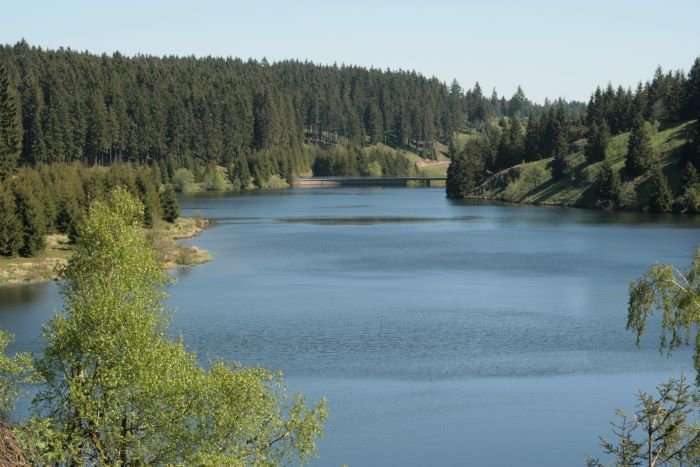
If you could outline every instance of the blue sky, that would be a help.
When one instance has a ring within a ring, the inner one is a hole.
[[[323,63],[341,63],[397,69],[412,69],[448,82],[454,78],[469,88],[477,80],[488,93],[494,86],[500,94],[511,95],[519,83],[530,98],[541,102],[545,97],[587,100],[594,87],[609,82],[631,86],[650,77],[658,64],[664,69],[689,69],[695,57],[700,56],[700,1],[696,0],[519,1],[507,0],[477,1],[422,0],[384,1],[376,0],[330,1],[172,1],[124,0],[117,2],[36,0],[31,2],[9,2],[2,7],[0,42],[12,44],[24,37],[30,44],[54,49],[60,46],[100,53],[118,50],[126,54],[230,56],[274,60],[293,58]]]

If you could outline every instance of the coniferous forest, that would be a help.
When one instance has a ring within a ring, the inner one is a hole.
[[[227,167],[245,160],[253,171],[286,174],[308,168],[299,151],[302,145],[359,147],[380,142],[394,148],[407,148],[431,158],[433,141],[449,144],[456,133],[482,125],[489,117],[542,115],[553,104],[537,105],[530,102],[520,88],[510,99],[483,93],[478,83],[466,91],[455,81],[450,85],[414,72],[372,69],[350,66],[322,66],[300,61],[269,62],[228,58],[165,57],[109,55],[100,56],[63,49],[46,51],[23,42],[0,48],[0,60],[7,70],[12,90],[16,95],[22,130],[20,164],[77,162],[104,165],[127,161],[160,166],[163,173],[178,168],[216,163]],[[564,104],[570,116],[582,116],[584,107],[581,103]],[[276,148],[290,150],[270,156],[267,151]]]

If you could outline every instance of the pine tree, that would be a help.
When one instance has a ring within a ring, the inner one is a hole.
[[[488,150],[485,144],[476,140],[470,140],[459,154],[452,158],[447,173],[446,192],[447,198],[464,198],[470,195],[482,181],[484,176],[484,165],[483,161],[484,155]]]
[[[682,180],[682,192],[679,203],[683,211],[689,213],[696,213],[700,212],[700,178],[694,164],[688,162],[684,170]]]
[[[564,113],[563,105],[559,104],[556,112],[550,122],[550,127],[548,137],[552,137],[550,142],[553,159],[551,165],[552,171],[552,175],[555,180],[559,180],[569,176],[571,172],[571,164],[567,156],[567,147],[569,126]]]
[[[163,214],[163,219],[168,222],[172,223],[178,218],[180,213],[179,209],[179,205],[175,191],[171,185],[166,185],[160,194],[161,210]]]
[[[649,209],[654,212],[670,212],[673,205],[673,195],[667,180],[660,165],[657,165],[653,171],[651,180],[652,186],[652,190],[649,202]]]
[[[31,186],[28,186],[20,181],[19,184],[15,184],[13,188],[16,202],[17,211],[22,224],[22,245],[19,249],[19,255],[26,257],[30,257],[34,256],[43,250],[45,246],[46,222],[44,210],[41,202],[34,194]]]
[[[4,65],[0,62],[0,180],[2,180],[15,170],[19,156],[21,152],[22,132],[18,111],[13,94],[10,89],[9,77]]]
[[[0,256],[17,256],[22,245],[22,224],[16,212],[14,196],[5,189],[0,187],[0,223]]]
[[[688,75],[688,78],[685,84],[685,93],[684,105],[686,118],[693,119],[700,119],[700,57],[697,57]]]
[[[625,165],[625,171],[629,177],[634,178],[643,174],[651,168],[655,157],[650,135],[645,122],[640,114],[637,114],[633,122],[628,144],[628,150]]]
[[[605,152],[610,139],[610,132],[607,124],[604,119],[599,123],[594,121],[591,127],[587,144],[584,152],[586,159],[589,164],[605,160]]]
[[[526,135],[524,145],[525,159],[528,161],[534,161],[539,160],[543,157],[540,151],[541,129],[540,120],[535,117],[530,117],[527,122]]]

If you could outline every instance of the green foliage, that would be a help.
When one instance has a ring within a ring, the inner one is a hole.
[[[661,324],[660,350],[671,352],[682,344],[689,343],[692,333],[696,333],[695,338],[695,368],[700,371],[700,340],[695,330],[700,321],[700,247],[695,253],[690,267],[683,273],[670,265],[658,264],[651,267],[645,275],[630,285],[627,329],[635,332],[638,346],[645,330],[649,318],[656,309],[662,313]]]
[[[226,183],[222,174],[216,166],[210,166],[207,170],[204,180],[204,189],[207,190],[220,191],[226,189]]]
[[[476,140],[470,140],[459,154],[452,158],[447,173],[446,192],[447,198],[464,198],[472,194],[479,184],[485,178],[485,169],[483,165],[483,156],[489,149],[484,141]]]
[[[411,161],[400,152],[386,147],[377,146],[368,148],[353,147],[349,148],[338,147],[327,150],[313,150],[314,157],[312,168],[314,176],[405,176],[410,174],[412,170]]]
[[[641,391],[637,394],[638,404],[633,414],[628,414],[618,409],[616,413],[620,421],[612,424],[614,433],[617,439],[613,442],[601,437],[600,443],[606,453],[614,458],[610,466],[661,466],[698,465],[700,461],[700,427],[696,415],[700,407],[690,386],[686,382],[685,376],[681,375],[680,379],[672,379],[658,387],[658,396],[653,396]],[[603,467],[599,460],[588,457],[585,464],[590,467]]]
[[[19,117],[19,111],[16,104],[14,96],[11,90],[7,71],[4,65],[0,62],[0,181],[7,177],[15,170],[21,150],[22,138],[22,129]]]
[[[160,193],[161,211],[163,214],[163,219],[168,222],[172,223],[179,217],[180,213],[179,203],[175,192],[172,186],[168,183]]]
[[[196,191],[195,178],[192,172],[185,168],[181,168],[176,170],[172,178],[172,183],[175,190],[181,192],[187,192]]]
[[[28,354],[17,354],[11,357],[5,354],[8,346],[12,341],[12,336],[4,331],[0,329],[0,425],[4,425],[14,409],[16,400],[21,391],[20,384],[26,381],[31,368],[31,360]]]
[[[643,174],[650,169],[655,161],[655,153],[652,146],[650,131],[641,115],[637,115],[633,122],[628,144],[628,148],[625,165],[625,171],[629,177],[634,178]]]
[[[102,201],[93,202],[85,222],[80,229],[75,252],[69,261],[61,291],[66,303],[63,313],[55,316],[45,329],[46,349],[36,363],[38,378],[44,388],[33,402],[35,415],[23,431],[25,444],[32,446],[33,462],[38,464],[141,465],[208,465],[277,464],[289,460],[304,461],[315,452],[315,441],[322,433],[322,423],[327,416],[325,401],[321,401],[308,410],[302,396],[287,400],[280,376],[263,369],[248,369],[217,362],[208,370],[198,365],[194,354],[186,350],[182,342],[166,338],[168,315],[162,304],[170,278],[161,269],[154,251],[142,230],[143,205],[123,188],[116,188]]]
[[[621,199],[621,193],[622,183],[618,171],[613,168],[612,164],[606,161],[601,168],[595,183],[596,197],[596,205],[604,209],[614,209],[619,206]]]

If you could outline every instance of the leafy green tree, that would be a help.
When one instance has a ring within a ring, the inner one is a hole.
[[[207,190],[216,190],[220,191],[225,189],[225,181],[223,176],[216,166],[209,166],[205,175],[204,184],[204,188]]]
[[[179,217],[180,213],[179,205],[176,194],[171,184],[167,184],[160,194],[161,210],[163,214],[163,219],[168,222],[172,223]]]
[[[637,398],[639,402],[633,414],[628,414],[618,409],[616,413],[620,421],[612,424],[614,433],[617,439],[613,442],[601,437],[600,443],[606,453],[614,458],[610,466],[661,466],[698,465],[700,461],[700,429],[696,415],[700,407],[689,384],[686,383],[685,375],[681,375],[680,379],[672,379],[658,387],[658,397],[639,391]],[[603,467],[599,460],[588,457],[585,464],[590,467]]]
[[[162,304],[170,278],[160,267],[154,251],[142,230],[143,205],[123,188],[117,188],[103,201],[94,202],[80,231],[75,253],[70,259],[61,289],[66,305],[63,313],[56,316],[45,328],[46,348],[36,363],[38,378],[44,388],[34,401],[35,417],[25,426],[25,443],[33,444],[34,464],[83,465],[221,465],[276,464],[289,460],[304,461],[313,454],[327,414],[324,400],[307,410],[304,397],[297,395],[291,401],[286,398],[280,375],[257,367],[251,369],[214,362],[209,370],[198,365],[194,354],[186,350],[181,340],[173,341],[166,337],[167,313]]]
[[[195,185],[195,177],[189,169],[181,168],[176,170],[172,178],[172,182],[175,190],[182,192],[191,191]]]
[[[6,356],[6,350],[8,346],[12,341],[13,336],[0,329],[0,425],[6,424],[15,408],[16,400],[21,391],[20,384],[26,381],[31,368],[31,360],[29,355],[21,353],[13,356]]]
[[[604,209],[614,209],[619,206],[621,197],[621,180],[619,174],[607,160],[602,166],[595,183],[596,203],[597,206]]]
[[[0,180],[4,179],[16,168],[18,159],[21,152],[22,136],[22,129],[18,111],[14,96],[11,91],[8,74],[4,65],[0,62]]]
[[[658,387],[658,398],[640,391],[638,397],[639,403],[634,413],[630,415],[617,411],[621,421],[613,424],[613,431],[617,438],[616,443],[601,438],[601,444],[607,454],[613,455],[615,466],[649,465],[654,466],[700,465],[700,425],[697,416],[700,409],[700,401],[682,373],[680,379],[672,379]],[[695,333],[695,369],[700,370],[700,332],[697,328],[700,320],[700,249],[698,248],[688,269],[683,273],[671,265],[655,264],[638,280],[630,284],[627,329],[635,332],[638,346],[652,314],[656,311],[662,312],[661,323],[660,350],[670,352],[691,340],[691,334]],[[589,457],[586,465],[599,467],[603,465],[598,460]],[[696,387],[700,380],[700,371],[696,376]]]
[[[638,346],[646,329],[649,318],[655,310],[662,312],[661,321],[660,350],[670,352],[682,345],[690,342],[691,335],[695,334],[695,368],[700,371],[700,331],[697,331],[697,326],[700,322],[700,258],[700,247],[695,252],[691,265],[685,272],[681,272],[672,265],[660,264],[653,265],[640,279],[630,285],[627,329],[635,332]]]
[[[628,144],[628,149],[625,164],[625,171],[629,177],[634,178],[643,174],[651,168],[654,162],[655,157],[650,134],[645,122],[639,113],[635,118],[633,122]]]
[[[0,217],[0,256],[17,256],[23,243],[22,230],[22,224],[16,212],[14,196],[0,185],[0,213],[3,213]]]

